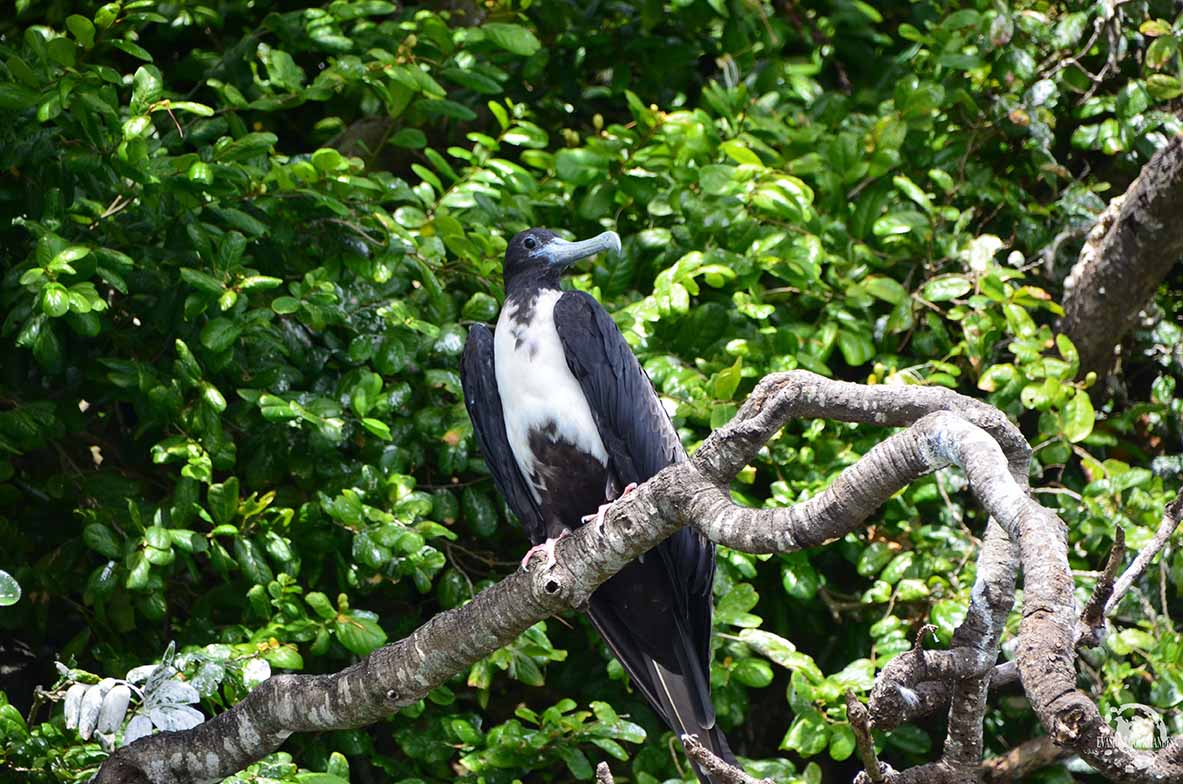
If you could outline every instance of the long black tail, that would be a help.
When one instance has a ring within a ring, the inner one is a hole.
[[[624,623],[604,595],[593,594],[588,610],[590,620],[629,674],[634,685],[671,730],[679,736],[692,735],[717,756],[732,765],[738,764],[723,734],[716,724],[709,686],[709,666],[679,623],[674,623],[666,630],[664,664],[645,651],[654,648],[653,640],[644,640],[644,630],[634,623]],[[696,766],[695,771],[702,784],[720,784]]]
[[[649,658],[648,663],[652,672],[660,710],[666,722],[679,736],[692,735],[705,747],[718,757],[730,764],[738,767],[738,762],[731,750],[724,735],[715,723],[713,711],[704,716],[701,707],[703,695],[696,690],[701,688],[700,678],[687,678],[666,668],[659,662]],[[702,770],[691,760],[699,780],[705,784],[717,784],[716,780]]]

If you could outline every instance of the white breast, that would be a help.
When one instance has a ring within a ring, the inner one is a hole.
[[[542,430],[550,423],[555,423],[552,439],[567,441],[606,464],[608,457],[581,387],[569,369],[553,317],[553,307],[563,292],[559,290],[543,290],[536,299],[532,316],[525,325],[514,320],[518,305],[511,300],[503,307],[494,335],[496,377],[509,444],[519,468],[528,480],[535,475],[533,454],[529,444],[530,430]],[[535,498],[539,500],[539,488],[531,483]]]

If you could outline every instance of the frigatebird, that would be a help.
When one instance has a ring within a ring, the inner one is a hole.
[[[561,272],[575,262],[604,251],[621,252],[620,236],[610,231],[580,242],[570,242],[545,229],[535,228],[518,233],[507,245],[503,271],[506,296],[494,333],[479,323],[470,329],[462,361],[461,376],[466,405],[481,450],[495,482],[534,545],[521,563],[524,569],[540,551],[546,567],[554,563],[554,543],[575,528],[603,516],[606,506],[668,465],[687,459],[681,442],[652,385],[608,312],[589,293],[561,290]],[[715,569],[715,545],[689,526],[630,563],[592,593],[587,610],[591,621],[652,708],[679,737],[689,733],[726,761],[735,760],[716,722],[710,694],[711,593]],[[695,767],[702,782],[712,779]]]

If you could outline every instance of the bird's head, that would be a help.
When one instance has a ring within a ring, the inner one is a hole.
[[[539,283],[556,283],[563,269],[580,260],[608,250],[621,253],[621,240],[615,232],[607,231],[589,239],[574,242],[563,239],[550,230],[542,228],[533,228],[517,233],[507,246],[503,271],[504,279],[507,289],[515,279],[536,278]]]

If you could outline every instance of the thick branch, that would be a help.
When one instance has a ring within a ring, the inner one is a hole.
[[[1176,136],[1147,163],[1115,209],[1117,214],[1103,218],[1089,235],[1078,261],[1065,283],[1063,329],[1072,340],[1080,355],[1082,371],[1103,371],[1109,367],[1115,346],[1134,325],[1141,309],[1151,298],[1170,268],[1183,257],[1183,232],[1180,228],[1180,217],[1183,213],[1183,136]]]
[[[358,664],[332,676],[281,676],[264,683],[235,708],[192,730],[145,738],[114,754],[99,772],[96,782],[185,783],[223,777],[276,748],[289,733],[360,726],[413,702],[452,675],[509,642],[535,622],[561,610],[584,605],[592,590],[623,566],[689,522],[716,541],[747,552],[786,552],[830,541],[857,529],[887,498],[923,474],[954,462],[963,468],[979,501],[1019,547],[1027,581],[1018,659],[1023,682],[1037,712],[1056,742],[1076,750],[1104,774],[1121,781],[1171,781],[1180,775],[1178,741],[1156,755],[1134,751],[1102,722],[1094,704],[1076,690],[1073,667],[1075,611],[1062,522],[1027,496],[1019,469],[1030,455],[1025,441],[999,411],[938,389],[859,387],[796,371],[764,380],[731,424],[709,438],[690,462],[669,467],[611,507],[600,530],[588,525],[558,544],[558,564],[547,570],[514,573],[458,609],[442,613],[406,638],[377,651]],[[794,415],[825,416],[884,424],[915,424],[880,443],[816,497],[788,509],[746,509],[733,504],[725,488],[731,477]],[[997,583],[988,580],[973,591],[979,608],[962,638],[977,664],[993,662],[977,642],[993,636],[1004,600],[989,595]],[[900,774],[900,781],[955,780],[956,768],[945,760],[928,767],[936,778],[920,778],[920,768]],[[980,745],[980,727],[953,738],[970,757]],[[1006,562],[1005,549],[984,546],[985,572],[991,571],[987,554]],[[975,668],[972,677],[985,678],[989,664]],[[978,716],[978,696],[969,717]]]

